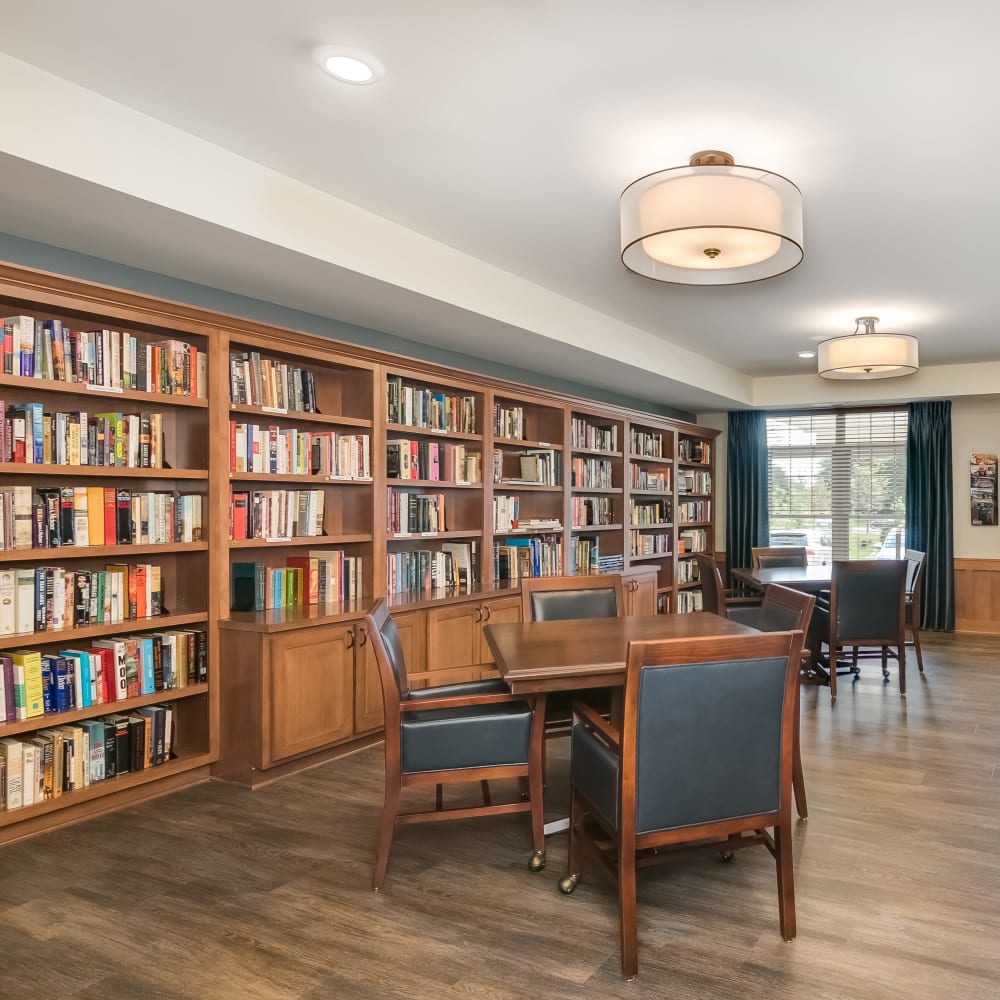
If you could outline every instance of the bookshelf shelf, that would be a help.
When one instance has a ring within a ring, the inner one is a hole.
[[[76,396],[85,396],[94,400],[105,400],[100,405],[101,409],[115,409],[115,401],[127,400],[131,402],[140,402],[152,409],[163,406],[186,407],[208,409],[208,399],[187,396],[129,390],[114,391],[90,386],[85,383],[61,381],[0,373],[0,387],[9,387],[28,392],[53,392]]]
[[[473,434],[444,430],[440,430],[395,423],[385,423],[385,434],[429,437],[435,439],[442,439],[462,441],[482,442],[483,438],[481,434]]]
[[[575,495],[623,495],[623,489],[619,488],[604,488],[582,487],[572,487],[570,492]]]
[[[120,792],[209,764],[213,756],[207,752],[180,753],[176,758],[156,767],[147,768],[140,772],[128,772],[116,777],[100,781],[78,790],[20,809],[0,812],[0,829],[98,798]],[[150,696],[149,704],[156,704],[170,699]],[[89,708],[83,718],[87,718],[96,714]],[[109,711],[114,712],[112,706],[120,703],[109,703]]]
[[[701,585],[699,580],[695,580],[682,583],[678,583],[676,589],[681,590],[688,590],[699,589]]]
[[[48,477],[72,477],[78,479],[110,478],[135,480],[152,479],[205,481],[208,477],[208,469],[135,468],[92,465],[67,465],[11,463],[2,462],[0,466],[0,475],[22,475]]]
[[[208,551],[208,543],[204,541],[184,543],[150,544],[135,545],[131,544],[80,547],[72,546],[61,546],[39,549],[0,550],[0,563],[41,561],[50,562],[54,560],[102,558],[114,557],[129,558],[133,556]]]
[[[532,484],[522,484],[506,482],[502,482],[493,485],[494,492],[515,493],[522,491],[540,492],[559,493],[563,493],[563,486]]]
[[[619,523],[618,524],[596,525],[573,525],[571,530],[576,533],[587,533],[595,531],[622,531],[623,525]]]
[[[678,527],[684,529],[682,528],[710,527],[712,523],[711,521],[678,521]]]
[[[332,427],[370,428],[374,425],[372,419],[351,417],[342,415],[331,415],[306,411],[274,409],[251,405],[230,403],[230,413],[258,417],[265,420],[296,423],[308,423],[324,425]]]
[[[206,683],[199,683],[152,693],[127,699],[99,704],[66,712],[48,714],[5,724],[0,724],[0,739],[41,729],[68,724],[104,715],[119,714],[126,714],[141,707],[207,694],[210,686]],[[15,814],[24,810],[14,810]],[[0,817],[7,815],[0,812]]]
[[[685,468],[702,469],[708,470],[712,467],[710,462],[698,462],[678,460],[678,465]]]
[[[668,491],[629,489],[630,496],[637,497],[668,498],[673,498],[673,493]]]
[[[665,523],[641,524],[629,524],[630,530],[643,531],[662,531],[670,529],[674,526],[672,522],[667,522]]]
[[[244,482],[296,483],[314,486],[332,486],[339,485],[348,486],[371,485],[375,482],[373,478],[346,478],[321,475],[312,475],[281,473],[258,473],[231,471],[228,475],[231,482],[237,483]]]
[[[622,451],[608,451],[596,449],[590,449],[573,446],[570,451],[574,455],[589,457],[610,458],[619,458],[623,457]]]
[[[410,541],[424,539],[473,538],[482,537],[483,532],[479,530],[447,530],[449,531],[429,532],[392,533],[388,535],[388,541]]]
[[[686,499],[712,499],[712,493],[687,492],[679,490],[678,493],[678,500],[682,501]]]
[[[655,457],[637,454],[629,454],[628,459],[632,462],[639,462],[657,465],[673,465],[674,459],[667,457]]]
[[[59,630],[37,631],[0,636],[0,651],[17,647],[57,644],[70,647],[80,640],[108,635],[125,634],[140,631],[173,629],[180,626],[205,622],[208,617],[207,611],[181,614],[168,614],[128,620],[112,624],[105,623]],[[0,722],[0,738],[4,733],[4,725]]]
[[[559,443],[540,441],[535,441],[524,439],[503,437],[494,435],[494,443],[498,446],[507,446],[517,448],[562,451],[564,447]]]
[[[657,561],[674,557],[672,552],[667,553],[659,553],[643,555],[631,555],[629,558],[631,562],[640,562]]]
[[[474,489],[479,490],[483,489],[483,482],[463,482],[436,480],[387,478],[386,484],[395,488],[400,487],[411,487],[445,489]]]
[[[334,545],[371,542],[373,536],[369,533],[344,533],[333,535],[311,536],[294,536],[282,539],[231,539],[229,543],[232,549],[244,549],[292,546],[312,546],[318,548],[324,548]]]

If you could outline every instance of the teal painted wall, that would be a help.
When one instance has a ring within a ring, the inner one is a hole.
[[[220,312],[443,365],[659,414],[678,419],[693,421],[694,415],[663,404],[619,394],[600,387],[586,385],[440,348],[379,331],[342,322],[310,313],[64,249],[0,233],[0,259],[25,266],[100,283]]]

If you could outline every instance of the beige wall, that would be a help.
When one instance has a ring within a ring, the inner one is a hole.
[[[1000,559],[1000,526],[971,526],[969,503],[970,461],[972,452],[1000,454],[1000,396],[957,399],[953,401],[952,412],[953,473],[954,489],[954,552],[956,558]]]
[[[972,452],[1000,453],[1000,395],[959,398],[953,401],[952,416],[954,506],[954,553],[956,558],[1000,559],[1000,527],[971,526],[969,512],[969,463]],[[726,429],[727,417],[726,413],[704,413],[697,416],[698,423],[723,430],[717,442],[716,477],[716,550],[721,551],[725,549],[726,461]]]

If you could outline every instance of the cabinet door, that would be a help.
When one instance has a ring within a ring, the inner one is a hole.
[[[427,638],[427,651],[426,672],[421,679],[429,686],[465,681],[478,677],[478,665],[480,661],[482,608],[477,601],[428,609],[426,618]]]
[[[624,606],[624,612],[625,616],[642,615],[651,615],[656,613],[657,573],[655,569],[647,568],[637,568],[622,574],[622,579]]]
[[[358,641],[355,646],[354,719],[354,732],[359,735],[382,728],[384,723],[384,707],[382,689],[377,665],[371,643],[357,626]]]
[[[482,604],[482,617],[480,629],[481,644],[480,649],[479,662],[484,665],[493,668],[494,664],[492,652],[482,632],[482,626],[489,624],[519,623],[521,619],[521,605],[520,598],[498,598],[487,601]],[[495,669],[492,669],[480,676],[495,676]]]
[[[266,767],[277,761],[329,745],[351,737],[354,727],[354,630],[349,626],[324,626],[273,635],[270,640],[271,652],[264,682],[264,693],[269,705],[264,717],[263,763]]]

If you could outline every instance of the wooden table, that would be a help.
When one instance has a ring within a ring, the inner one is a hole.
[[[625,678],[627,650],[630,641],[758,634],[756,629],[708,612],[681,614],[486,625],[483,631],[501,675],[515,694],[535,695],[555,691],[570,691],[596,687],[623,687]],[[807,810],[798,744],[798,716],[796,712],[795,745],[793,753],[795,794],[799,815],[804,818]],[[546,824],[546,833],[566,828],[567,820],[556,824]]]
[[[735,568],[731,570],[733,576],[762,591],[768,584],[775,584],[793,589],[815,594],[822,590],[828,590],[831,585],[831,565],[801,567],[778,567],[754,569],[744,568]]]

